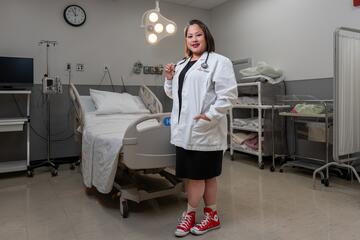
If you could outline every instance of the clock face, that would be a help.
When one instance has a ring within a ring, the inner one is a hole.
[[[70,5],[66,7],[64,11],[64,18],[67,23],[71,25],[76,27],[80,26],[84,24],[86,20],[86,14],[84,10],[84,9],[77,5]]]

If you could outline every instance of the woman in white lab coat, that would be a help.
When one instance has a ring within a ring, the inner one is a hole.
[[[235,77],[231,61],[227,58],[214,52],[215,48],[214,40],[206,25],[198,20],[191,20],[185,30],[185,58],[176,64],[165,64],[165,81],[164,88],[167,95],[173,99],[173,107],[171,117],[171,143],[176,146],[176,176],[187,179],[188,206],[187,211],[183,213],[175,232],[178,237],[186,236],[189,232],[198,235],[221,226],[216,210],[217,188],[217,176],[221,175],[223,151],[227,149],[227,125],[226,114],[231,105],[237,99],[237,89]],[[202,197],[205,204],[204,217],[200,223],[195,225],[195,214]]]

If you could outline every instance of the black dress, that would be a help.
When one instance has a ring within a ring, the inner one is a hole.
[[[180,147],[176,147],[176,176],[180,178],[185,178],[195,180],[203,180],[208,179],[219,176],[222,170],[222,165],[223,151],[202,151],[188,150]],[[180,119],[181,108],[182,102],[182,92],[185,76],[188,70],[194,65],[196,61],[189,61],[188,63],[181,72],[179,76],[178,90],[179,106],[179,114],[178,118]]]

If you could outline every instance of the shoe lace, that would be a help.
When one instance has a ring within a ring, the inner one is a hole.
[[[200,227],[204,227],[207,226],[211,219],[211,217],[209,213],[206,213],[204,218],[202,220],[200,224],[199,225]]]
[[[179,227],[186,228],[190,227],[192,216],[188,214],[184,213],[182,217],[179,220]]]

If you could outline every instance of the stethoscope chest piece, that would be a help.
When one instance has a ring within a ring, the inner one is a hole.
[[[209,52],[207,52],[207,54],[205,62],[202,63],[201,66],[203,69],[207,69],[208,68],[208,64],[207,64],[209,56]]]
[[[208,64],[205,62],[201,64],[201,66],[203,69],[207,69],[208,68]]]

